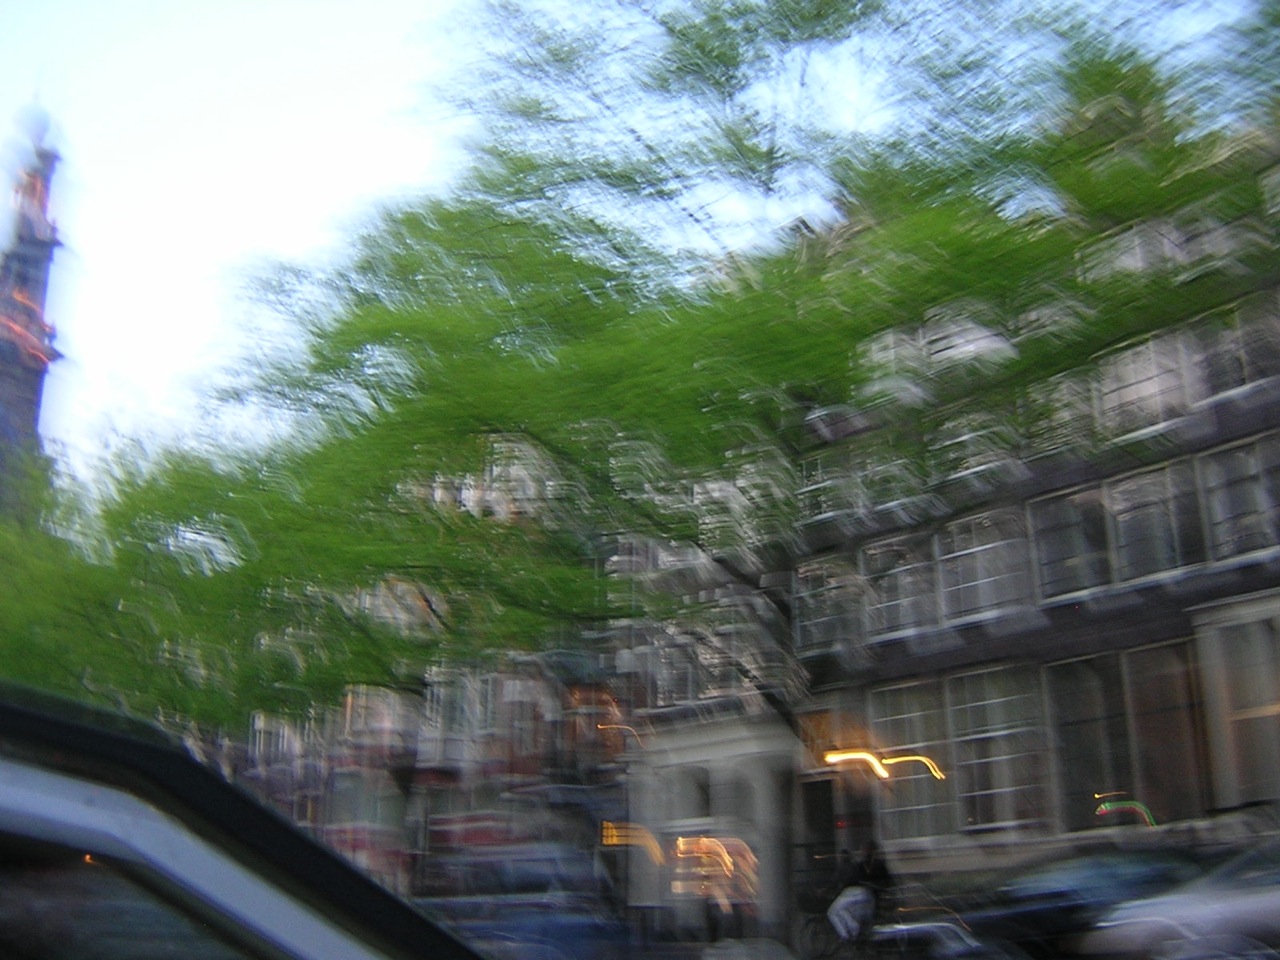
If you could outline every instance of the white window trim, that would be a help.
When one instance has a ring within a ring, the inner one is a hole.
[[[1191,611],[1196,641],[1196,652],[1201,668],[1201,686],[1206,705],[1204,712],[1208,745],[1208,758],[1214,806],[1236,807],[1243,801],[1229,715],[1226,682],[1225,654],[1220,634],[1224,627],[1244,625],[1264,620],[1280,620],[1280,590],[1271,590],[1209,604]]]

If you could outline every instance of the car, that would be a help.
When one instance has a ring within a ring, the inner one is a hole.
[[[1155,845],[1139,847],[1103,846],[1052,859],[1036,861],[1013,870],[995,890],[953,899],[948,904],[958,919],[973,933],[987,939],[1015,944],[1034,957],[1058,957],[1074,952],[1076,939],[1106,911],[1121,902],[1162,892],[1203,875],[1211,863],[1206,858],[1181,849]]]
[[[1013,944],[982,939],[956,921],[941,921],[879,924],[870,929],[861,952],[872,960],[1026,960],[1026,954]]]
[[[420,881],[424,893],[411,899],[412,904],[487,953],[505,957],[514,949],[522,958],[537,953],[572,960],[615,960],[632,954],[630,930],[618,911],[617,897],[607,876],[587,852],[562,843],[530,842],[476,847],[466,851],[431,857]]]
[[[878,923],[868,928],[855,943],[842,942],[824,916],[811,913],[797,925],[793,938],[796,955],[806,960],[825,960],[853,955],[862,960],[1028,960],[1027,955],[1015,945],[977,937],[958,920],[945,918],[916,921]]]
[[[475,950],[189,755],[181,744],[146,723],[23,688],[0,684],[0,956],[37,960],[66,956],[138,960],[280,960],[412,960],[478,960]]]
[[[1160,896],[1139,899],[1119,905],[1100,918],[1092,931],[1081,939],[1080,953],[1094,957],[1123,958],[1209,958],[1232,956],[1277,956],[1280,949],[1280,839],[1254,845],[1201,877]]]

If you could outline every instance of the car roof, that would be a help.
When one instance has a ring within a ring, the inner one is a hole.
[[[0,760],[16,761],[120,790],[155,808],[254,873],[391,956],[478,957],[474,951],[412,907],[207,766],[193,758],[180,742],[149,723],[112,711],[0,681]]]

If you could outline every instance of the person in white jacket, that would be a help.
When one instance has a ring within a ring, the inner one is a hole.
[[[875,918],[880,899],[892,887],[893,879],[875,841],[868,841],[864,848],[862,857],[854,867],[849,881],[837,895],[827,910],[828,918],[841,940],[853,940],[870,927]]]

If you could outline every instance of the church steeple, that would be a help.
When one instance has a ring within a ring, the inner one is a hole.
[[[49,364],[60,356],[53,346],[54,330],[44,317],[53,252],[58,243],[56,229],[49,216],[48,200],[52,175],[60,156],[44,143],[48,125],[41,115],[28,124],[29,150],[13,188],[13,230],[7,248],[0,256],[0,443],[35,445],[45,373]]]

